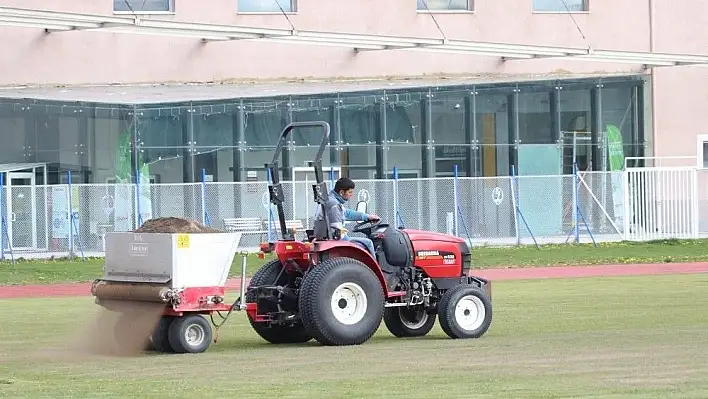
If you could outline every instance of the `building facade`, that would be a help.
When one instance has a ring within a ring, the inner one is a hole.
[[[131,16],[142,20],[426,38],[677,54],[708,54],[708,40],[699,35],[708,4],[693,0],[670,6],[668,0],[498,0],[493,2],[418,0],[335,2],[320,0],[211,0],[207,6],[199,0],[3,0],[0,6],[0,34],[3,58],[0,62],[0,172],[13,172],[2,184],[17,186],[85,184],[75,197],[46,186],[40,195],[24,186],[7,193],[10,237],[23,248],[68,248],[67,215],[81,207],[81,222],[73,229],[93,238],[92,248],[100,248],[100,228],[133,229],[143,216],[141,189],[111,190],[112,183],[137,183],[139,174],[154,184],[145,217],[172,215],[221,219],[260,214],[266,162],[270,162],[281,128],[294,121],[327,121],[332,129],[324,164],[336,173],[360,180],[391,179],[395,167],[400,179],[452,177],[456,169],[461,178],[485,177],[494,183],[465,186],[462,198],[505,198],[504,202],[482,205],[472,200],[461,213],[474,214],[474,237],[509,237],[517,227],[508,192],[502,192],[511,175],[571,175],[574,163],[582,171],[597,172],[610,170],[610,147],[622,147],[624,157],[676,156],[708,158],[708,138],[702,130],[708,98],[702,92],[708,73],[702,66],[645,67],[640,62],[559,57],[502,60],[498,55],[387,49],[355,52],[349,47],[265,40],[201,40],[196,36],[159,35],[85,27],[49,32],[55,26],[39,17],[20,23],[3,13],[3,7],[87,14],[86,18]],[[394,212],[387,183],[366,182],[382,215],[393,218],[398,210],[418,227],[445,230],[445,221],[456,207],[444,202],[454,193],[448,181],[440,194],[435,182],[417,184],[398,192],[401,207]],[[520,190],[532,224],[551,220],[540,210],[563,214],[564,226],[548,228],[546,235],[562,235],[568,226],[572,181],[559,178],[558,191],[539,197],[547,183],[529,183]],[[321,132],[305,129],[295,131],[281,161],[284,180],[293,180],[292,188],[313,177],[305,165],[315,155]],[[600,190],[590,215],[612,231],[599,208],[620,200],[611,193],[608,174],[589,185]],[[310,218],[311,212],[293,198],[288,217]],[[14,194],[37,196],[31,211]],[[206,181],[213,194],[199,193],[198,185],[178,185]],[[15,228],[17,215],[28,216],[27,226]],[[130,210],[118,215],[119,198]],[[306,185],[298,197],[308,199]],[[193,25],[204,33],[209,26]]]
[[[385,178],[396,166],[403,177],[450,177],[456,164],[461,176],[505,176],[514,168],[520,174],[571,173],[575,161],[581,170],[606,170],[607,126],[617,127],[621,133],[625,156],[701,155],[700,132],[687,123],[706,100],[691,87],[705,71],[697,66],[646,69],[634,63],[584,61],[548,58],[500,62],[498,57],[393,50],[353,53],[350,48],[241,40],[201,43],[200,39],[84,30],[46,34],[43,29],[28,27],[0,27],[6,60],[0,69],[0,84],[11,87],[0,91],[0,129],[12,138],[0,151],[0,163],[46,163],[47,184],[59,183],[70,169],[77,183],[114,182],[121,168],[133,171],[147,164],[154,183],[197,182],[205,175],[211,181],[243,181],[251,178],[264,179],[263,164],[270,158],[279,130],[290,121],[327,120],[333,129],[326,163],[355,178]],[[195,0],[5,1],[4,6],[112,16],[132,15],[146,19],[423,37],[439,37],[512,43],[663,52],[700,52],[706,45],[690,35],[695,7],[707,7],[694,0],[694,7],[671,8],[665,0],[598,2],[583,0],[504,0],[495,2],[399,0],[384,2],[335,3],[318,0],[217,0],[207,7]],[[298,179],[297,171],[313,154],[317,137],[310,132],[296,132],[283,160],[285,179]],[[536,151],[552,151],[561,157],[546,165],[535,160],[546,158]],[[129,151],[131,167],[118,163]],[[278,83],[299,79],[304,83]]]

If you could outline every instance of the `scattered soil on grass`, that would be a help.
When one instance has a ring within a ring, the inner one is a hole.
[[[220,233],[220,230],[204,225],[195,220],[191,219],[174,217],[162,217],[148,220],[139,228],[134,231],[137,233]]]
[[[149,344],[149,338],[161,318],[165,305],[160,303],[129,301],[111,301],[111,310],[100,308],[94,318],[89,318],[89,322],[83,331],[76,335],[80,338],[73,344],[72,352],[76,355],[89,355],[124,357],[137,356],[145,352]]]

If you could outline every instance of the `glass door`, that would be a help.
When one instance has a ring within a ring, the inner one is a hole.
[[[8,235],[11,241],[11,248],[14,250],[28,250],[37,248],[36,201],[35,175],[33,173],[21,172],[8,173],[7,196],[7,205]]]

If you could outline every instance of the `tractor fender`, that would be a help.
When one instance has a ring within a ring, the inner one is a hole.
[[[328,240],[324,241],[320,241],[316,243],[314,251],[317,255],[317,263],[320,263],[328,259],[340,257],[345,257],[355,259],[363,263],[372,270],[379,280],[384,291],[386,297],[389,293],[383,273],[376,260],[372,257],[370,253],[356,244],[348,241],[338,240]]]

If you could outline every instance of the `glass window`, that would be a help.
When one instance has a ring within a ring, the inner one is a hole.
[[[422,116],[421,100],[426,98],[426,92],[404,92],[400,93],[387,93],[388,103],[385,108],[386,116],[386,129],[388,153],[388,165],[390,170],[385,173],[392,178],[392,167],[398,167],[399,178],[413,178],[421,177],[422,169],[422,151],[424,147],[421,141],[421,130]]]
[[[295,12],[295,0],[238,0],[238,12]]]
[[[330,126],[330,135],[326,143],[335,143],[337,140],[337,135],[336,126],[333,121],[336,97],[332,96],[324,96],[320,97],[307,97],[292,99],[290,108],[293,122],[317,122],[322,121],[327,122]],[[297,128],[293,130],[290,136],[293,147],[292,158],[292,165],[296,167],[306,167],[308,161],[312,161],[316,155],[324,133],[323,129],[319,127],[306,128]],[[322,166],[330,165],[330,152],[331,148],[329,144],[322,156]]]
[[[480,175],[487,177],[506,176],[510,175],[510,152],[514,150],[513,140],[510,140],[509,99],[512,88],[508,88],[508,93],[501,90],[476,90],[475,103],[475,125],[477,142],[480,149],[479,158]]]
[[[573,174],[573,163],[576,162],[580,171],[589,171],[592,166],[593,148],[591,120],[591,93],[589,88],[579,87],[574,87],[570,85],[562,85],[563,89],[560,92],[560,102],[559,106],[560,116],[560,139],[563,150],[563,174]]]
[[[468,92],[457,91],[459,92],[434,92],[430,102],[431,106],[431,117],[432,137],[436,144],[463,144],[468,143],[465,133],[466,132],[465,113],[465,97]]]
[[[433,11],[446,10],[472,10],[472,0],[417,0],[417,10],[425,11],[429,10]]]
[[[457,164],[459,176],[469,176],[471,172],[468,167],[468,156],[472,138],[472,130],[467,125],[465,110],[465,97],[469,95],[469,91],[433,91],[430,103],[431,110],[430,114],[432,138],[435,144],[435,177],[449,177],[454,176],[454,169]]]
[[[193,148],[195,169],[195,180],[200,181],[203,168],[206,181],[234,181],[234,172],[231,168],[234,163],[234,157],[238,141],[237,117],[238,113],[238,103],[221,103],[192,105]]]
[[[166,12],[173,11],[173,0],[114,0],[114,11],[127,12]]]
[[[533,0],[533,10],[536,11],[565,12],[569,12],[588,11],[588,0]]]
[[[518,97],[518,118],[519,140],[521,144],[549,144],[555,142],[552,130],[551,97],[553,87],[539,86],[532,86],[528,87],[522,87]]]
[[[705,139],[707,140],[702,141],[701,145],[702,147],[702,162],[703,168],[708,168],[708,138]]]
[[[189,171],[193,168],[190,143],[192,140],[191,135],[193,130],[191,112],[191,107],[184,105],[171,105],[167,105],[135,109],[136,120],[129,120],[130,125],[125,134],[128,130],[137,132],[136,138],[138,158],[136,167],[142,167],[145,163],[149,166],[151,177],[158,182],[167,183],[180,183],[190,180]]]
[[[634,94],[635,92],[631,84],[614,83],[616,84],[605,84],[601,90],[602,108],[602,120],[601,139],[606,144],[603,148],[607,147],[608,130],[616,128],[621,134],[623,152],[625,157],[631,157],[636,156],[641,153],[640,148],[644,143],[639,143],[636,137],[635,108],[636,99]]]
[[[254,99],[244,103],[244,115],[243,124],[245,145],[244,150],[244,166],[247,171],[257,171],[257,177],[261,182],[266,180],[265,164],[271,162],[282,130],[289,122],[289,118],[287,104],[290,98],[259,99]],[[281,155],[280,167],[286,166],[283,158]],[[283,154],[288,150],[284,149]]]
[[[343,175],[355,179],[374,179],[376,170],[376,152],[377,140],[380,140],[382,135],[380,119],[381,106],[380,102],[384,93],[379,94],[371,93],[348,97],[340,96],[339,117],[339,123],[343,145],[340,157]]]

